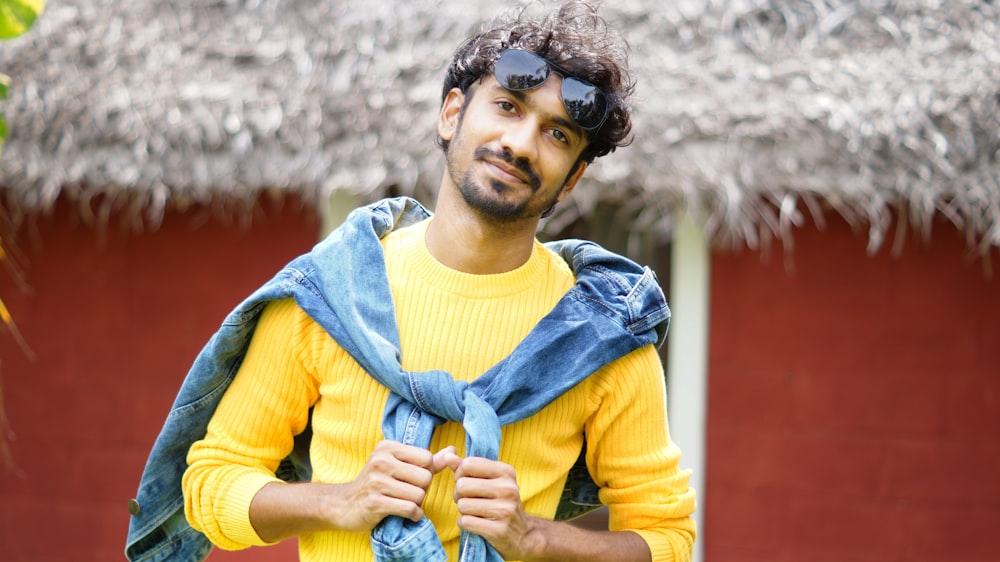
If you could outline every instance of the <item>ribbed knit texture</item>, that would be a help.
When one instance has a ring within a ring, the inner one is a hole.
[[[305,428],[309,406],[315,405],[311,456],[316,482],[348,482],[355,477],[382,436],[381,423],[388,390],[371,378],[315,323],[290,300],[270,305],[262,316],[245,362],[209,426],[207,438],[191,447],[184,487],[189,522],[222,548],[234,549],[263,544],[249,523],[249,504],[256,492],[273,478],[273,470],[291,448],[291,436]],[[666,429],[663,371],[652,346],[630,354],[595,374],[531,418],[504,428],[499,458],[515,467],[525,508],[532,514],[552,518],[567,474],[582,445],[579,428],[584,426],[592,446],[588,461],[601,469],[593,475],[603,487],[602,500],[610,505],[612,527],[636,529],[650,545],[656,560],[675,560],[671,552],[686,552],[693,537],[693,493],[687,489],[688,473],[677,470],[679,452],[670,444]],[[403,368],[413,371],[443,369],[459,379],[471,380],[508,355],[574,283],[566,263],[536,243],[528,263],[511,272],[487,276],[466,274],[443,267],[425,249],[426,222],[391,233],[383,242],[401,337]],[[299,537],[301,561],[349,562],[373,560],[368,535],[333,531]],[[453,474],[447,470],[436,476],[422,507],[433,521],[451,560],[458,559],[458,533]],[[464,432],[460,424],[449,422],[437,429],[430,449],[435,451],[452,444],[464,455]]]

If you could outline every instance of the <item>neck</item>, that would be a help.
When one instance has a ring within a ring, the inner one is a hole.
[[[470,208],[456,191],[443,189],[439,192],[434,219],[428,227],[426,235],[426,244],[432,256],[447,267],[470,274],[494,274],[507,272],[522,266],[531,256],[538,219],[519,221],[507,224],[497,224],[486,219]]]

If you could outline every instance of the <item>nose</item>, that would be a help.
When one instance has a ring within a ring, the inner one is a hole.
[[[538,155],[538,137],[539,125],[536,118],[530,115],[526,115],[515,122],[508,122],[500,140],[503,148],[509,151],[516,159],[523,159],[531,163],[536,162]]]

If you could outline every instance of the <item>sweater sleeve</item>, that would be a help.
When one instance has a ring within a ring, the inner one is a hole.
[[[654,562],[678,562],[690,560],[696,532],[692,514],[695,509],[695,493],[688,485],[690,470],[680,470],[680,451],[670,438],[667,424],[665,383],[661,364],[654,347],[647,346],[620,359],[596,373],[596,387],[601,395],[601,405],[585,426],[588,442],[587,460],[589,469],[600,487],[600,498],[609,509],[609,530],[629,530],[637,533],[648,543]]]
[[[216,545],[223,549],[234,550],[264,544],[250,523],[249,506],[255,495],[265,485],[278,479],[273,474],[280,462],[292,449],[294,436],[302,431],[308,423],[308,411],[318,395],[315,380],[305,366],[309,347],[302,334],[309,317],[290,299],[269,304],[262,314],[243,363],[209,423],[206,436],[192,445],[187,457],[188,465],[182,482],[187,518],[192,527],[202,532]]]

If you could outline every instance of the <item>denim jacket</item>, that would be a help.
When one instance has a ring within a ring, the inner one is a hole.
[[[268,302],[290,297],[371,375],[391,390],[382,424],[386,438],[424,447],[428,446],[435,426],[448,420],[464,423],[468,455],[497,459],[501,426],[530,416],[602,366],[644,345],[662,343],[671,315],[652,271],[585,241],[563,241],[549,244],[573,269],[577,282],[510,355],[472,382],[455,381],[444,371],[407,372],[401,368],[399,337],[379,239],[390,231],[428,218],[431,214],[413,199],[402,197],[383,201],[353,211],[345,223],[307,254],[300,256],[235,308],[195,360],[147,460],[136,499],[129,506],[132,513],[125,554],[132,561],[201,561],[212,548],[207,538],[190,527],[185,519],[181,486],[189,446],[204,436],[210,417],[239,368],[260,314]],[[415,523],[399,517],[388,517],[373,530],[371,540],[376,560],[445,561],[445,555],[435,531],[427,518]],[[558,516],[567,518],[597,505],[595,484],[589,478],[581,457],[566,483],[584,485],[564,493]],[[308,432],[303,433],[277,475],[286,480],[309,480]],[[501,560],[495,550],[481,537],[463,532],[461,561]]]

